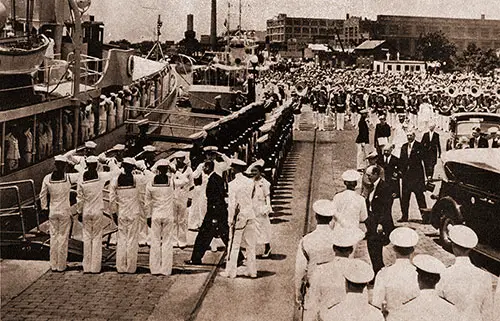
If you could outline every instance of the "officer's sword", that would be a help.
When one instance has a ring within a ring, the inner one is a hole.
[[[228,262],[230,257],[234,241],[234,237],[236,228],[235,229],[236,223],[236,222],[240,209],[240,205],[238,204],[235,210],[235,214],[233,218],[233,221],[231,225],[231,240],[228,254]]]

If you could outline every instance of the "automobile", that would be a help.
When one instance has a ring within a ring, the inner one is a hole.
[[[451,136],[447,141],[446,146],[446,150],[451,150],[460,148],[459,144],[461,137],[466,137],[468,141],[472,136],[473,127],[479,127],[483,136],[486,136],[490,127],[500,127],[500,114],[479,112],[463,112],[453,114],[450,118],[449,126],[450,136]]]
[[[442,154],[440,168],[435,170],[441,172],[439,191],[439,195],[432,195],[436,202],[432,208],[430,215],[430,223],[439,231],[440,243],[447,250],[451,250],[451,243],[449,239],[449,226],[461,224],[468,226],[475,231],[479,239],[479,243],[475,250],[500,262],[500,148],[483,148],[481,149],[464,149],[448,151]]]

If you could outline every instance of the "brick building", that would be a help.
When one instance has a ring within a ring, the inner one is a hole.
[[[420,36],[431,32],[442,31],[452,43],[456,44],[458,53],[462,51],[471,43],[475,43],[479,47],[483,49],[496,49],[500,48],[500,20],[487,20],[483,14],[480,19],[437,18],[431,17],[403,16],[382,15],[377,15],[377,35],[379,39],[385,39],[400,52],[402,57],[415,57],[417,42]]]
[[[340,19],[330,19],[308,18],[289,17],[285,14],[279,14],[277,17],[267,20],[267,35],[271,44],[281,49],[285,49],[290,39],[296,39],[297,46],[305,48],[307,44],[319,42],[328,43],[335,40],[336,30],[340,33],[343,31],[344,20]]]

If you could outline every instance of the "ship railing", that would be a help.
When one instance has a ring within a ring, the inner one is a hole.
[[[4,208],[0,208],[0,218],[11,217],[18,216],[20,220],[21,224],[22,234],[22,240],[26,242],[27,236],[24,211],[30,210],[34,210],[36,216],[37,232],[40,233],[40,224],[39,209],[37,205],[35,187],[34,181],[31,179],[27,180],[23,180],[0,183],[0,192],[6,192],[8,193],[13,191],[15,196],[15,205],[6,205],[10,207]],[[21,185],[29,185],[31,192],[31,199],[24,201],[22,201],[20,193],[20,189]],[[20,231],[7,231],[12,233],[17,233]],[[1,233],[7,232],[5,230]]]
[[[99,58],[83,54],[81,56],[81,62],[80,60],[81,65],[80,69],[81,73],[80,78],[84,79],[84,83],[88,85],[93,85],[103,76],[104,72],[98,70],[104,70],[104,64],[110,59],[106,58]],[[74,52],[68,53],[67,60],[69,61],[73,61]]]

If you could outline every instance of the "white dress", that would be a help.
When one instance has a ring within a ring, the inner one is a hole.
[[[272,208],[270,202],[270,184],[265,178],[261,178],[254,182],[254,189],[252,193],[254,212],[256,216],[257,244],[265,244],[270,243],[271,237],[271,223],[268,215],[272,212]]]

